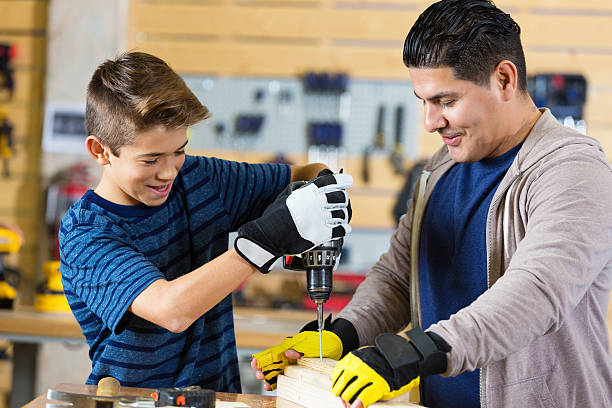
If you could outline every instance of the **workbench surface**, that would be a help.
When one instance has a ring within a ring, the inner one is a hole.
[[[263,349],[280,343],[285,337],[294,335],[309,321],[316,319],[315,311],[271,309],[245,308],[236,307],[234,311],[234,319],[237,348]],[[80,327],[71,313],[44,313],[38,312],[31,307],[23,307],[16,310],[0,310],[0,336],[14,340],[28,340],[38,342],[49,340],[84,340]]]
[[[251,408],[277,408],[277,398],[273,396],[267,396],[248,394],[216,393],[216,399],[220,401],[235,402],[241,402],[248,405]],[[83,394],[95,395],[97,387],[92,385],[68,384],[59,384],[53,387],[58,390]],[[141,388],[121,387],[119,394],[121,396],[149,396],[153,390],[149,389]],[[48,401],[43,394],[24,406],[24,408],[45,408]],[[297,407],[295,404],[287,405],[283,402],[282,406],[285,407],[293,406]]]

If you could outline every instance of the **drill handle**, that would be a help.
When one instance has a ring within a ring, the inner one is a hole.
[[[303,258],[301,256],[293,255],[287,255],[283,257],[283,266],[285,269],[294,270],[305,270],[306,268],[304,264]]]

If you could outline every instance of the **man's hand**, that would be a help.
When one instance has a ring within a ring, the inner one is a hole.
[[[279,345],[265,350],[259,353],[253,355],[253,359],[251,363],[252,368],[257,370],[256,377],[261,380],[265,380],[267,389],[271,390],[276,388],[277,376],[283,372],[288,363],[288,358],[299,358],[300,356],[311,357],[319,357],[319,336],[318,331],[304,331],[292,337],[288,337]],[[325,330],[322,331],[323,341],[323,357],[339,360],[342,355],[343,349],[342,341],[335,333]]]
[[[289,359],[296,359],[302,356],[309,357],[319,357],[319,349],[318,322],[314,320],[305,325],[296,336],[287,338],[279,345],[253,355],[251,366],[256,372],[256,377],[260,380],[265,380],[264,389],[269,390],[276,388],[277,376],[283,372]],[[348,352],[357,348],[359,343],[357,332],[351,322],[342,318],[335,319],[332,323],[330,314],[324,322],[323,339],[323,357],[338,360]]]
[[[345,190],[353,185],[353,178],[347,174],[324,174],[307,183],[299,182],[291,183],[266,209],[261,217],[245,224],[239,228],[234,247],[239,254],[262,273],[267,273],[274,261],[283,255],[300,254],[325,242],[343,237],[352,231],[349,225],[350,217],[349,199]]]
[[[419,385],[420,376],[424,376],[442,373],[446,371],[447,363],[446,353],[451,350],[450,346],[439,336],[432,332],[424,333],[421,328],[417,327],[406,333],[410,339],[409,341],[395,334],[387,333],[379,335],[376,339],[376,346],[369,346],[363,347],[350,353],[337,363],[332,374],[332,393],[340,397],[347,403],[354,407],[359,406],[359,401],[366,407],[379,400],[385,400],[393,398],[411,390]]]

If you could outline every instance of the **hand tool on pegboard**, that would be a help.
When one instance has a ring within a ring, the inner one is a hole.
[[[99,381],[96,395],[73,393],[49,388],[46,399],[58,402],[47,402],[46,408],[115,408],[126,407],[139,408],[172,407],[215,408],[215,394],[214,390],[204,389],[196,386],[183,388],[159,388],[154,390],[150,396],[119,396],[120,386],[117,380],[111,377],[105,377]]]
[[[3,173],[4,177],[10,177],[9,161],[13,155],[13,126],[8,117],[6,110],[0,109],[0,158],[3,163]]]
[[[376,128],[373,143],[367,146],[364,150],[362,162],[362,175],[364,183],[368,183],[370,180],[370,163],[369,159],[372,152],[383,149],[385,144],[384,122],[385,118],[385,105],[378,105],[377,113]]]
[[[404,110],[404,105],[397,105],[395,112],[395,123],[394,136],[395,138],[393,150],[391,154],[390,159],[391,163],[396,174],[401,174],[405,173],[403,165],[403,132]]]
[[[0,44],[0,89],[6,89],[8,92],[9,99],[12,97],[14,89],[14,83],[13,70],[11,62],[16,57],[17,53],[17,49],[15,45]]]

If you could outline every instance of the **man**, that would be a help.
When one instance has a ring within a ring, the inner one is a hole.
[[[372,268],[351,301],[328,328],[326,354],[335,357],[343,355],[332,375],[332,391],[354,408],[404,393],[420,382],[422,403],[432,407],[578,407],[612,406],[612,364],[605,321],[612,277],[612,170],[598,142],[559,124],[547,109],[537,109],[527,91],[525,62],[520,39],[520,29],[511,17],[486,0],[442,0],[428,7],[411,28],[404,45],[404,62],[409,69],[416,97],[423,101],[426,130],[441,135],[444,145],[426,165],[415,191],[413,204],[392,238],[390,248]],[[255,355],[259,378],[273,381],[267,362],[271,351],[277,354],[283,347]],[[317,334],[304,330],[286,354],[294,358]],[[410,323],[415,328],[406,333],[410,341],[393,333]],[[374,345],[351,351],[357,337],[359,345]]]

